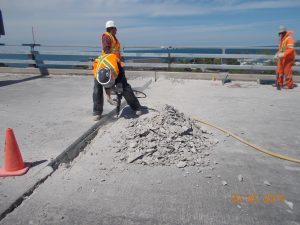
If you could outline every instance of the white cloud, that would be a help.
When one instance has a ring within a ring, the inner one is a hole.
[[[33,26],[36,33],[36,39],[42,43],[84,43],[94,45],[99,43],[99,37],[104,28],[105,21],[109,19],[114,19],[120,28],[118,35],[123,42],[131,44],[135,43],[150,42],[178,43],[184,40],[195,43],[199,40],[206,42],[219,39],[225,41],[225,37],[229,37],[231,31],[233,36],[235,32],[245,32],[249,29],[257,28],[261,30],[269,26],[277,26],[282,23],[273,19],[258,23],[252,22],[234,21],[229,24],[225,21],[218,21],[211,24],[207,21],[191,21],[189,26],[183,25],[177,21],[201,15],[214,15],[218,16],[223,13],[229,13],[261,9],[271,9],[292,8],[300,6],[300,0],[264,0],[260,1],[224,0],[129,0],[50,0],[1,0],[1,8],[4,19],[5,25],[6,36],[1,37],[1,42],[17,43],[28,42],[31,40],[31,27]],[[215,36],[209,36],[210,33]]]

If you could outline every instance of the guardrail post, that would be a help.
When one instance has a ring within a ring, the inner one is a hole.
[[[227,64],[227,60],[223,58],[221,58],[221,64]],[[225,55],[226,53],[226,48],[222,48],[222,54]]]
[[[168,70],[172,69],[171,68],[171,54],[172,53],[168,52]]]
[[[40,46],[42,45],[38,44],[32,43],[34,44],[22,44],[22,46],[26,46],[30,47],[31,54],[29,55],[30,59],[34,60],[35,62],[35,64],[31,64],[31,66],[35,67],[33,68],[38,68],[38,64],[36,60],[36,56],[35,55],[39,53],[35,51],[34,52],[34,47],[36,46]]]

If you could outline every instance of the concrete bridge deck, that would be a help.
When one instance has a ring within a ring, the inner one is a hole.
[[[146,167],[137,165],[123,164],[114,161],[115,152],[111,151],[111,135],[116,135],[125,129],[127,119],[123,117],[102,127],[90,145],[68,166],[61,166],[27,196],[22,195],[38,182],[54,171],[46,165],[61,153],[77,138],[94,124],[91,117],[92,78],[87,76],[49,76],[0,74],[0,119],[0,149],[0,165],[3,165],[4,132],[7,127],[13,127],[24,161],[35,164],[27,174],[21,177],[0,178],[0,210],[2,217],[0,224],[163,224],[300,224],[300,165],[262,154],[207,126],[219,141],[211,156],[211,161],[217,162],[213,169],[203,169],[200,174],[193,166],[182,170],[175,167]],[[146,90],[147,98],[141,100],[142,104],[154,109],[158,109],[165,104],[171,105],[188,116],[194,116],[208,120],[225,128],[256,144],[280,153],[299,159],[300,88],[278,91],[269,85],[259,85],[255,82],[234,81],[223,86],[220,81],[214,81],[157,77],[156,83],[152,74],[147,78],[141,78],[136,74],[128,81],[134,86],[139,87],[145,85],[152,78],[152,82]],[[284,196],[285,201],[281,202],[266,203],[264,198],[271,194]],[[239,194],[245,198],[238,204],[231,202],[232,194]],[[23,196],[22,204],[7,210],[16,200]],[[259,195],[258,202],[249,201],[248,195]],[[105,105],[105,114],[114,109]],[[237,177],[240,173],[244,179],[241,183]],[[140,117],[152,115],[150,109],[148,114]],[[221,183],[225,180],[227,185]]]

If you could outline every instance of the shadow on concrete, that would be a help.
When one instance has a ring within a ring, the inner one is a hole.
[[[27,165],[31,168],[39,165],[43,163],[47,162],[47,160],[41,160],[37,161],[31,162],[26,162],[26,166]]]
[[[47,67],[43,67],[44,63],[43,60],[39,60],[35,57],[39,55],[39,53],[38,51],[34,51],[32,47],[29,57],[36,62],[34,64],[30,64],[31,67],[38,68],[40,72],[40,75],[27,78],[19,80],[12,80],[0,81],[0,87],[6,86],[31,80],[45,77],[49,75],[49,72]],[[40,66],[41,65],[43,66]]]
[[[8,80],[0,81],[0,87],[11,85],[19,83],[28,81],[32,80],[46,77],[48,75],[37,75],[39,76],[35,76],[26,78],[19,80]]]
[[[126,106],[122,111],[120,115],[120,117],[122,117],[126,119],[138,118],[140,116],[136,115],[136,112],[129,107],[131,106]],[[142,115],[149,113],[149,111],[148,107],[142,106],[141,112],[142,110]]]

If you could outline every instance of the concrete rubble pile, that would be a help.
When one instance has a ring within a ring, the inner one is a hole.
[[[211,136],[212,134],[189,118],[187,118],[184,114],[179,112],[171,106],[165,105],[160,113],[155,113],[155,115],[151,117],[141,117],[129,121],[125,131],[117,138],[115,148],[120,155],[119,160],[129,163],[136,163],[144,165],[155,166],[161,165],[166,166],[175,165],[179,168],[183,168],[187,166],[192,166],[205,167],[210,165],[209,155],[213,146],[219,142]]]

